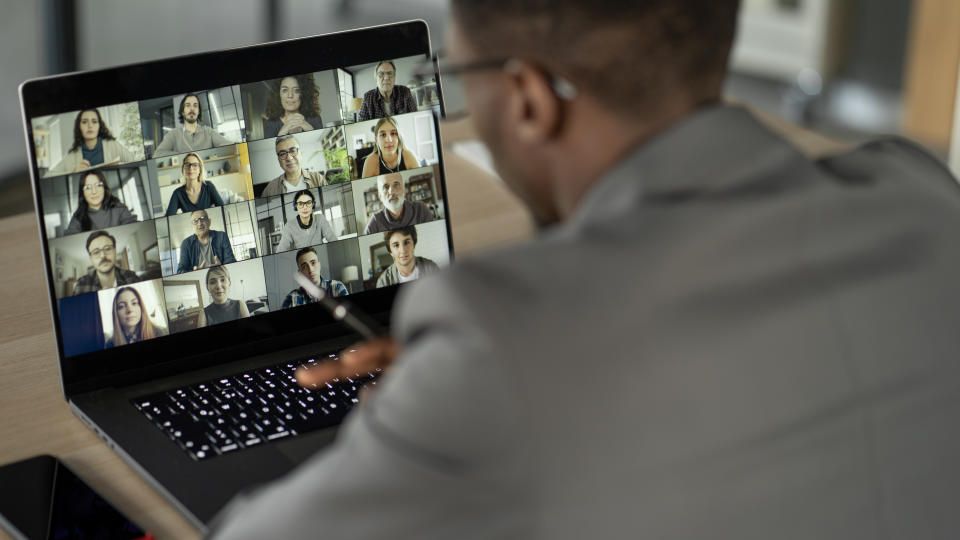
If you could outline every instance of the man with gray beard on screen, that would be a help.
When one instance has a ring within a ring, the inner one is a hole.
[[[406,201],[405,196],[405,188],[401,174],[397,172],[377,177],[377,191],[384,208],[371,216],[364,230],[364,234],[371,234],[431,221],[436,219],[431,209],[421,201]]]

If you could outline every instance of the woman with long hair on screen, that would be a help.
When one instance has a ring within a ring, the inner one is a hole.
[[[319,94],[312,74],[289,76],[270,82],[270,90],[267,95],[265,113],[267,119],[264,123],[264,137],[268,138],[323,128],[323,123],[320,115]]]
[[[94,170],[81,175],[78,190],[78,205],[64,233],[66,235],[87,231],[96,230],[136,222],[137,218],[117,197],[113,195],[102,172]]]
[[[205,306],[201,313],[199,326],[205,326],[223,323],[251,316],[243,299],[237,300],[228,298],[228,294],[232,284],[229,271],[225,266],[216,266],[208,270],[205,276],[205,284],[212,301],[209,305]]]
[[[365,159],[361,177],[364,178],[397,172],[416,168],[420,166],[415,154],[405,147],[396,122],[392,117],[386,116],[377,121],[373,130],[376,140],[374,151]]]
[[[74,127],[74,139],[73,144],[61,161],[47,172],[47,176],[83,171],[92,167],[109,164],[130,162],[137,160],[136,156],[117,141],[103,121],[98,109],[87,109],[79,112],[75,118]]]
[[[116,293],[112,303],[113,335],[106,343],[106,347],[122,346],[130,343],[134,343],[166,335],[166,331],[162,327],[156,326],[151,322],[148,311],[138,291],[132,287],[121,287]]]
[[[215,206],[224,206],[223,200],[211,182],[204,180],[204,163],[198,154],[194,153],[184,155],[181,169],[185,184],[175,189],[168,204],[165,216],[177,215],[178,210],[186,213],[209,208]]]

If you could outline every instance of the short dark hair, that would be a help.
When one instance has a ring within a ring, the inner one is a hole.
[[[319,259],[319,256],[313,246],[308,246],[297,251],[295,258],[295,262],[299,267],[299,261],[300,257],[306,254],[311,252],[315,254]]]
[[[86,243],[86,249],[89,254],[89,246],[94,239],[105,236],[110,239],[114,247],[116,247],[116,239],[106,231],[102,230],[91,233],[88,237]]]
[[[197,99],[199,112],[198,113],[197,120],[198,124],[202,120],[203,112],[201,101],[197,95],[192,93],[188,93],[181,99],[179,107],[179,112],[178,114],[180,122],[183,123],[184,119],[183,113],[186,99],[190,97],[193,97]]]
[[[384,242],[387,246],[389,252],[389,245],[391,237],[395,234],[402,234],[407,236],[411,236],[415,246],[417,243],[417,232],[415,226],[410,225],[400,228],[389,230],[384,233]]]
[[[306,195],[310,197],[315,207],[316,201],[314,194],[308,189],[303,189],[295,193],[292,203],[295,211],[297,207],[296,202],[302,195]]]
[[[579,89],[597,99],[609,109],[636,117],[648,114],[664,100],[675,96],[698,103],[719,99],[728,58],[735,33],[739,0],[521,0],[452,0],[451,7],[454,19],[468,40],[488,57],[513,57],[529,61],[568,79]]]

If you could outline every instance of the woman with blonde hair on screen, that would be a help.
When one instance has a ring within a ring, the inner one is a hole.
[[[212,300],[210,304],[204,307],[201,313],[199,326],[205,326],[223,323],[251,316],[244,300],[229,299],[228,294],[232,283],[228,269],[224,266],[216,266],[208,270],[205,276],[205,284]]]
[[[175,189],[171,196],[165,215],[170,216],[175,215],[180,211],[186,213],[205,209],[215,206],[224,206],[223,200],[211,182],[204,180],[204,163],[198,154],[194,153],[184,155],[181,169],[185,184]]]
[[[118,289],[112,303],[113,335],[106,343],[107,348],[134,343],[166,335],[166,331],[161,327],[155,326],[150,319],[148,311],[139,292],[134,287],[123,287]]]
[[[374,151],[365,159],[361,176],[363,178],[387,174],[416,168],[420,165],[415,155],[405,147],[396,122],[392,117],[386,116],[377,121],[373,130],[376,140]]]

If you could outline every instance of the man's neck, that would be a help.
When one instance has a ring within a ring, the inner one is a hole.
[[[302,169],[298,169],[292,173],[285,170],[284,177],[285,181],[290,184],[295,186],[299,185],[301,179],[303,175]]]
[[[114,265],[106,274],[99,271],[97,271],[97,276],[101,286],[101,289],[106,289],[114,287],[116,279],[116,268]]]
[[[404,208],[405,204],[401,204],[399,212],[395,212],[389,208],[385,207],[385,209],[390,217],[395,221],[397,221],[403,216]]]
[[[695,111],[698,107],[680,103],[666,104],[655,114],[642,121],[615,114],[596,103],[581,104],[580,109],[565,130],[562,140],[540,158],[547,165],[549,177],[553,179],[550,186],[553,206],[558,220],[565,221],[575,212],[587,192],[600,180],[641,145]],[[596,137],[595,133],[609,133],[610,137]]]
[[[209,231],[208,231],[202,234],[195,234],[198,240],[201,244],[207,244],[210,236]]]
[[[385,93],[382,91],[380,91],[381,96],[386,100],[389,101],[391,97],[394,90],[392,87],[391,90]]]
[[[198,127],[198,123],[196,122],[185,122],[184,125],[185,130],[191,132],[189,133],[194,133],[197,131]]]
[[[398,271],[401,276],[406,277],[410,276],[416,268],[416,258],[414,257],[409,265],[405,267],[398,265],[397,266]]]

